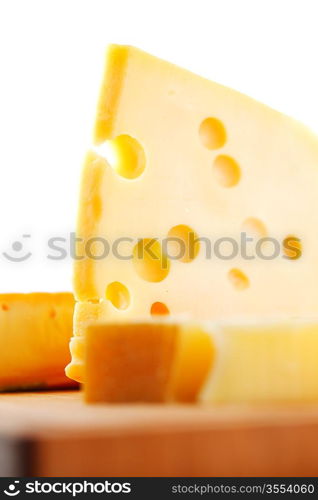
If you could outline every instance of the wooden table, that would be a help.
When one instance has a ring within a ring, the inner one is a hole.
[[[83,403],[79,392],[71,391],[55,392],[14,393],[0,395],[0,475],[59,476],[278,476],[318,476],[318,406],[295,406],[275,408],[173,406],[147,405],[100,405],[88,406]]]

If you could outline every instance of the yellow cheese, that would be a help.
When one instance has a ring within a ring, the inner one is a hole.
[[[90,403],[103,402],[123,403],[132,402],[166,402],[170,401],[187,402],[195,402],[204,381],[213,364],[214,352],[212,340],[208,333],[198,326],[163,322],[150,322],[92,324],[87,326],[85,338],[76,336],[75,340],[86,340],[85,355],[85,383],[84,388],[85,400]],[[81,343],[77,342],[74,354],[78,356]]]
[[[71,293],[33,293],[29,294],[0,294],[0,390],[6,390],[51,387],[60,387],[74,385],[64,374],[64,368],[70,357],[68,348],[69,340],[72,334],[72,323],[74,304],[74,299]]]
[[[87,246],[87,259],[77,261],[75,267],[75,292],[78,300],[110,299],[107,287],[114,282],[120,282],[128,292],[122,311],[122,317],[148,316],[153,302],[164,302],[172,314],[188,312],[201,319],[232,315],[312,314],[318,311],[317,287],[318,273],[318,240],[313,229],[318,221],[318,140],[302,125],[234,91],[203,79],[133,48],[112,46],[110,52],[97,115],[95,139],[98,144],[112,139],[120,154],[119,167],[113,170],[100,155],[88,154],[85,167],[77,235],[87,240],[93,236],[105,237],[110,244],[122,237],[143,238],[161,238],[177,234],[184,237],[189,226],[198,237],[236,237],[243,229],[283,240],[291,234],[302,241],[303,255],[298,259],[278,258],[271,260],[237,258],[226,260],[215,257],[207,261],[205,243],[201,242],[198,254],[191,260],[181,261],[169,260],[166,269],[160,269],[161,262],[138,262],[134,259],[119,259],[110,251],[108,258],[102,258],[104,245],[96,243],[96,260],[88,258],[94,251],[92,243]],[[134,243],[118,244],[121,255],[134,255]],[[248,286],[240,288],[242,277],[248,277]],[[136,165],[138,175],[132,179],[132,163]],[[242,273],[229,274],[236,269]]]
[[[309,402],[318,401],[318,324],[317,320],[307,320],[291,319],[293,320],[262,321],[237,324],[226,324],[213,328],[213,337],[217,352],[215,364],[202,390],[200,400],[209,403],[254,403]]]
[[[75,264],[74,284],[76,299],[89,307],[98,304],[97,321],[130,321],[136,318],[148,318],[161,311],[171,315],[186,314],[199,321],[223,318],[314,316],[318,315],[318,240],[314,229],[318,224],[318,138],[297,122],[243,95],[162,61],[131,47],[112,46],[109,51],[105,76],[99,102],[95,130],[95,147],[86,157],[83,175],[77,230],[79,257]],[[241,242],[242,232],[255,239],[244,247]],[[104,149],[107,145],[116,153],[116,163]],[[75,377],[81,380],[83,376],[79,362]],[[256,250],[261,238],[272,238],[264,243]]]
[[[76,337],[77,343],[74,354],[81,359],[85,358],[85,398],[87,402],[177,402],[188,403],[199,402],[216,404],[318,402],[318,320],[294,320],[280,320],[234,323],[175,323],[163,321],[122,323],[92,323],[85,328],[82,336]]]
[[[83,382],[84,366],[84,353],[85,349],[84,342],[84,338],[87,324],[95,323],[100,321],[107,316],[107,302],[95,303],[87,302],[85,303],[76,303],[75,305],[73,321],[73,329],[74,335],[70,342],[71,362],[66,367],[65,372],[68,377],[79,382]]]

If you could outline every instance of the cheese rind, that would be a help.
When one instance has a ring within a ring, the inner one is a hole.
[[[98,299],[98,292],[95,285],[94,277],[96,273],[96,267],[97,263],[92,257],[94,250],[94,244],[90,245],[87,243],[98,235],[98,225],[102,212],[102,202],[103,194],[101,190],[105,168],[107,168],[107,164],[105,160],[99,157],[93,152],[89,152],[86,156],[82,176],[79,208],[75,250],[77,259],[84,259],[77,262],[75,266],[76,271],[74,274],[74,287],[77,297],[84,301]]]
[[[8,390],[47,387],[61,387],[75,385],[64,375],[64,368],[69,359],[68,343],[72,333],[74,299],[72,293],[32,293],[28,294],[0,294],[0,390]]]
[[[65,369],[66,376],[81,383],[84,381],[84,368],[85,358],[84,360],[85,345],[83,348],[83,343],[85,344],[85,333],[87,325],[91,323],[95,323],[107,320],[107,315],[109,308],[109,303],[107,302],[96,303],[88,302],[79,302],[75,304],[73,323],[74,321],[73,333],[74,335],[70,342],[71,359]]]
[[[116,119],[116,111],[119,103],[121,90],[123,85],[124,73],[129,53],[126,46],[117,46],[115,50],[109,50],[107,54],[106,69],[106,74],[102,84],[98,106],[96,121],[95,125],[94,136],[96,144],[102,143],[110,135]]]

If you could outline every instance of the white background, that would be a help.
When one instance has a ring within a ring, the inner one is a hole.
[[[107,43],[113,42],[134,45],[216,81],[232,87],[301,120],[318,132],[318,2],[314,0],[173,0],[167,1],[132,0],[0,0],[0,229],[0,292],[71,289],[71,260],[54,262],[47,259],[46,240],[53,235],[66,236],[75,226],[79,178],[83,156],[90,143],[92,124]],[[19,256],[30,250],[33,256],[23,263],[11,263],[1,254],[6,251]],[[24,251],[14,252],[10,247],[15,240],[22,240],[22,234],[31,234]]]

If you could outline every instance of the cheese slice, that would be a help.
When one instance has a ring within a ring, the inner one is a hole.
[[[165,402],[221,404],[269,404],[318,402],[318,320],[289,320],[255,321],[212,323],[192,323],[162,321],[121,323],[93,323],[87,326],[83,336],[75,337],[82,342],[77,344],[74,354],[86,360],[84,370],[85,376],[84,393],[87,402]]]
[[[303,125],[235,91],[204,79],[131,47],[111,46],[108,53],[106,70],[99,101],[95,130],[95,147],[87,154],[83,173],[77,229],[77,259],[75,263],[74,284],[76,299],[83,303],[104,304],[99,320],[130,321],[136,318],[148,318],[161,312],[169,315],[187,314],[198,321],[225,318],[268,318],[278,316],[316,316],[318,312],[318,241],[314,229],[318,224],[318,138]],[[244,243],[246,236],[253,239]],[[76,376],[82,377],[79,369]]]
[[[61,387],[75,385],[65,376],[64,368],[70,357],[68,346],[72,331],[74,300],[72,293],[33,293],[29,294],[0,294],[0,391],[51,387]]]
[[[249,322],[244,322],[240,324],[229,323],[213,327],[213,336],[217,352],[215,365],[210,373],[200,394],[201,401],[208,403],[275,403],[298,402],[318,402],[318,320],[301,320],[295,318],[289,321],[284,320]]]
[[[166,322],[162,321],[152,322],[147,322],[92,324],[86,327],[85,346],[85,383],[84,388],[85,400],[90,403],[104,402],[115,403],[142,402],[161,402],[176,401],[186,403],[195,402],[201,387],[213,365],[214,351],[212,340],[209,334],[199,326]],[[74,354],[79,355],[80,343],[77,342]],[[83,339],[77,336],[76,340]]]
[[[104,402],[166,402],[220,404],[258,404],[309,403],[318,401],[318,321],[298,319],[257,322],[210,324],[173,323],[169,322],[93,323],[86,328],[86,336],[77,338],[82,340],[82,356],[85,349],[86,364],[84,369],[85,377],[84,393],[86,401],[91,403]]]

